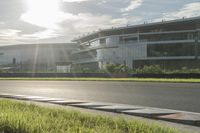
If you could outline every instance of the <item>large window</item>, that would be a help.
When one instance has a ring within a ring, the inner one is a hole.
[[[155,44],[151,45],[148,45],[147,48],[147,56],[150,57],[160,57],[177,56],[194,56],[195,54],[195,44]]]
[[[119,39],[120,43],[124,43],[127,44],[138,42],[138,37],[120,37]]]
[[[169,34],[160,34],[144,35],[140,35],[140,40],[143,41],[143,40],[150,41],[163,41],[178,40],[190,40],[194,39],[194,33],[171,33]]]
[[[137,42],[138,38],[136,37],[132,37],[130,38],[124,38],[124,40],[125,44]]]

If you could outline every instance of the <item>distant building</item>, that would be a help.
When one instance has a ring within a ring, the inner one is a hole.
[[[70,72],[71,65],[76,65],[95,70],[101,69],[108,63],[123,64],[131,68],[140,68],[146,65],[159,65],[165,68],[174,68],[178,69],[183,67],[194,68],[200,67],[200,17],[196,17],[192,18],[186,18],[177,20],[152,23],[146,23],[139,25],[100,30],[91,34],[72,40],[73,43],[47,44],[29,44],[6,46],[0,46],[0,69],[7,69],[38,72],[50,71],[65,72]]]
[[[153,23],[147,23],[139,25],[108,29],[99,31],[83,37],[73,40],[75,42],[79,44],[76,50],[72,52],[72,63],[93,69],[101,69],[105,64],[109,63],[113,63],[124,64],[130,68],[138,68],[142,67],[146,65],[153,65],[157,64],[166,67],[170,68],[193,67],[200,66],[200,17],[196,17],[194,18],[182,19],[170,21],[165,21]]]
[[[23,44],[19,45],[1,46],[0,49],[0,68],[3,69],[10,69],[20,71],[39,72],[52,71],[69,72],[70,70],[71,59],[70,58],[70,53],[76,48],[76,44],[74,43],[61,43],[59,44]]]

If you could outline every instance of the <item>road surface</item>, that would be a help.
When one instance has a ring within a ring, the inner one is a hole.
[[[32,95],[52,97],[59,98],[65,98],[95,101],[100,102],[107,102],[127,104],[145,106],[163,108],[179,110],[196,112],[200,112],[200,84],[196,83],[163,83],[131,82],[105,82],[99,81],[101,82],[95,81],[5,81],[1,80],[0,83],[0,93],[8,93],[26,95]]]

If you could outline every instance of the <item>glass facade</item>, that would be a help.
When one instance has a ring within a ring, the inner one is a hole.
[[[150,57],[161,57],[178,56],[194,56],[195,54],[195,45],[194,43],[192,44],[161,44],[163,45],[159,44],[155,44],[149,45],[147,47],[147,56]]]
[[[166,41],[181,40],[191,40],[195,39],[194,34],[195,33],[171,33],[169,34],[152,34],[148,35],[150,34],[144,35],[140,35],[140,40],[142,41],[146,40],[144,41],[150,41],[148,42],[155,41]]]

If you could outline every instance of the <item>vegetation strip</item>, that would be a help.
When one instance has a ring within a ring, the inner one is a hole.
[[[25,103],[8,100],[0,100],[0,132],[9,133],[47,133],[45,132],[52,133],[109,133],[141,133],[139,132],[147,133],[145,132],[152,133],[178,133],[179,131],[165,127],[162,127],[158,125],[152,124],[150,125],[144,122],[136,121],[125,120],[121,118],[116,118],[116,119],[108,117],[90,115],[71,110],[57,109],[43,107],[37,106],[39,105]]]
[[[31,78],[0,78],[0,80],[44,80],[45,82],[45,80],[49,81],[47,80],[54,81],[111,81],[128,82],[162,82],[179,83],[200,83],[200,79],[176,79],[160,78],[33,78],[29,77]]]

